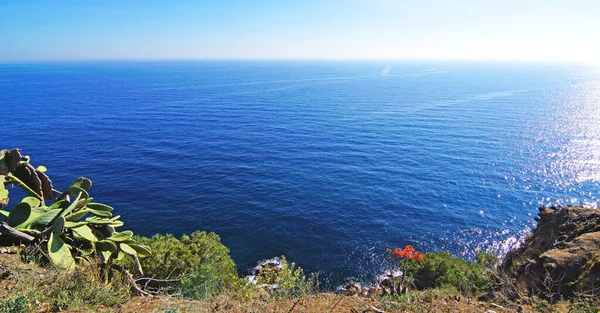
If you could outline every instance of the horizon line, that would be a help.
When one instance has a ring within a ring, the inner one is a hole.
[[[235,62],[249,62],[254,61],[258,62],[262,61],[279,62],[292,61],[299,62],[303,61],[326,62],[455,62],[478,63],[538,63],[549,64],[547,63],[560,64],[599,65],[589,61],[585,61],[541,59],[499,59],[493,58],[489,59],[467,58],[369,58],[94,58],[86,59],[83,58],[79,59],[24,59],[20,60],[0,59],[0,64],[37,63],[66,63],[105,62],[148,62],[191,61],[209,61],[222,62],[226,61]]]

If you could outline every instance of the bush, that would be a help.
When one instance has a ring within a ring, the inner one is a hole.
[[[591,293],[587,295],[578,294],[574,299],[570,299],[573,303],[571,308],[571,312],[576,313],[596,313],[600,312],[600,294],[596,291],[595,293]]]
[[[306,294],[314,292],[318,290],[318,279],[316,274],[313,274],[309,279],[305,276],[302,268],[296,266],[294,262],[289,263],[283,255],[281,261],[281,269],[275,269],[265,270],[257,276],[257,285],[265,284],[274,286],[268,290],[272,298],[279,299],[290,299],[297,298]]]
[[[218,276],[225,280],[230,280],[237,277],[237,273],[235,264],[229,255],[229,249],[222,244],[218,235],[214,233],[207,233],[203,231],[197,231],[189,235],[183,235],[179,240],[170,234],[162,235],[155,235],[151,238],[141,237],[135,237],[136,242],[149,246],[152,252],[150,256],[142,258],[141,261],[144,271],[145,276],[157,279],[167,279],[182,278],[194,272],[200,267],[204,265],[211,266],[218,274]]]
[[[438,253],[427,253],[424,258],[424,262],[414,264],[413,275],[415,279],[415,284],[419,289],[451,286],[455,288],[464,295],[470,296],[474,296],[480,293],[488,291],[492,285],[491,274],[491,270],[495,264],[497,259],[495,256],[487,253],[479,253],[477,257],[478,262],[467,261],[461,258],[454,256],[447,252],[442,252]]]
[[[167,293],[175,293],[193,298],[203,299],[205,297],[212,297],[217,293],[239,283],[235,264],[229,255],[229,249],[222,244],[218,235],[201,231],[197,231],[189,235],[184,235],[179,239],[170,234],[162,235],[155,235],[151,238],[141,237],[134,237],[137,243],[149,246],[152,252],[150,256],[144,257],[140,261],[144,271],[144,276],[157,280],[181,280],[179,284],[172,282],[155,285],[151,282],[146,286]],[[130,260],[124,259],[122,265],[133,270],[134,265]]]
[[[0,313],[17,313],[28,312],[28,305],[27,307],[28,298],[24,296],[20,296],[22,297],[13,298],[0,302]]]
[[[203,264],[192,273],[182,280],[179,287],[179,294],[186,298],[202,300],[210,299],[221,292],[225,290],[224,282],[221,277],[219,269],[212,264]]]

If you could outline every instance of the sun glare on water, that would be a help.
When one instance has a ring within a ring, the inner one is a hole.
[[[559,155],[552,167],[561,176],[568,176],[570,172],[572,178],[578,183],[582,183],[587,181],[600,182],[600,124],[597,122],[600,121],[600,77],[576,87],[577,91],[567,96],[568,105],[563,112],[558,112],[560,117],[557,116],[555,123],[555,131],[566,131],[569,139],[567,143],[563,146]]]

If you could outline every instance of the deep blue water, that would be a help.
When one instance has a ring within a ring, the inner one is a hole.
[[[166,61],[162,62],[108,62],[0,64],[1,148],[21,147],[36,165],[46,165],[57,189],[66,188],[75,177],[88,176],[95,183],[91,193],[97,201],[115,206],[128,228],[143,235],[170,232],[178,235],[198,230],[217,231],[243,272],[261,259],[284,254],[309,271],[319,270],[334,285],[344,279],[367,279],[381,270],[381,254],[386,247],[398,247],[410,243],[425,251],[447,249],[469,258],[477,248],[503,252],[534,224],[533,219],[540,205],[579,204],[598,206],[600,183],[600,73],[599,69],[563,65],[479,63],[319,62]],[[390,65],[388,75],[381,70]]]

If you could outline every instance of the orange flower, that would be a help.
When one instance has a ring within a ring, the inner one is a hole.
[[[423,254],[419,252],[415,252],[415,248],[411,245],[407,245],[404,249],[397,248],[393,250],[392,254],[397,258],[403,258],[410,259],[412,258],[421,261],[423,260]],[[390,253],[391,249],[387,249],[387,252]]]
[[[423,254],[419,252],[415,252],[413,256],[413,260],[414,259],[418,261],[422,261],[424,260],[424,256]]]
[[[389,255],[390,254],[392,253],[392,250],[389,248],[387,248],[386,251]]]
[[[414,247],[410,245],[408,245],[403,249],[397,249],[400,251],[396,254],[395,255],[399,258],[408,258],[406,259],[412,258],[413,253],[414,251]]]

